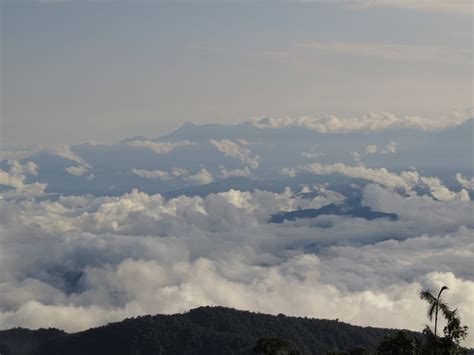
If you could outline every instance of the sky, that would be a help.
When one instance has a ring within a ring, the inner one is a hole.
[[[264,116],[277,117],[332,114],[349,117],[375,112],[436,117],[472,106],[472,11],[469,1],[311,1],[210,2],[106,1],[16,1],[2,0],[1,5],[1,110],[0,141],[2,145],[18,145],[99,142],[111,143],[135,135],[160,136],[187,121],[200,124],[209,122],[229,124]]]

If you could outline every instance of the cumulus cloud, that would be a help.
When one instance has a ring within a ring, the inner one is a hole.
[[[157,154],[167,154],[178,148],[190,146],[195,144],[187,140],[175,142],[155,142],[147,140],[138,140],[134,141],[131,141],[126,144],[133,147],[138,147],[148,149],[152,151]]]
[[[395,213],[403,220],[409,222],[411,228],[417,229],[421,233],[426,232],[435,233],[441,231],[449,232],[455,230],[459,226],[463,226],[474,227],[472,218],[474,203],[469,200],[458,199],[446,201],[433,199],[432,197],[425,195],[405,198],[394,192],[383,188],[375,184],[371,184],[365,187],[363,198],[363,203],[374,210]]]
[[[71,175],[77,176],[81,176],[89,172],[89,169],[87,167],[83,166],[79,165],[81,166],[73,166],[65,168],[65,171]]]
[[[37,154],[41,152],[46,152],[74,162],[78,164],[78,167],[73,167],[72,171],[76,173],[80,171],[75,168],[86,169],[89,171],[92,169],[92,166],[80,156],[72,151],[70,146],[66,144],[60,144],[58,145],[54,145],[46,146],[42,145],[30,147],[25,149],[2,149],[0,152],[0,161],[7,160],[22,160],[30,158]],[[76,174],[70,173],[73,175],[78,175]]]
[[[474,277],[469,262],[474,254],[472,211],[472,201],[441,201],[425,195],[408,198],[373,183],[363,190],[363,203],[376,210],[398,213],[399,221],[379,220],[369,221],[341,216],[322,216],[315,219],[273,224],[267,222],[271,214],[303,208],[316,208],[331,203],[339,203],[345,198],[323,186],[304,186],[302,192],[316,194],[310,199],[287,189],[280,193],[264,191],[245,192],[233,190],[204,197],[181,196],[168,200],[159,195],[149,195],[136,190],[119,197],[63,196],[56,200],[0,201],[0,243],[0,327],[24,326],[37,327],[54,326],[74,331],[139,314],[181,312],[200,305],[221,305],[264,312],[340,319],[354,324],[421,329],[426,321],[424,308],[417,292],[423,287],[438,287],[445,284],[451,287],[446,299],[457,307],[468,325],[474,325],[473,301]]]
[[[217,150],[221,152],[226,156],[234,158],[239,160],[251,167],[253,170],[259,166],[259,161],[258,163],[259,158],[258,156],[252,157],[249,155],[251,154],[250,150],[241,144],[227,139],[217,140],[212,139],[208,142],[215,146]]]
[[[75,162],[81,166],[85,167],[86,168],[91,169],[91,166],[81,157],[77,154],[71,150],[69,146],[65,144],[61,145],[58,145],[50,147],[47,147],[46,150],[52,154],[56,155]]]
[[[354,324],[419,329],[426,323],[424,307],[417,294],[422,287],[449,286],[448,301],[458,308],[465,322],[473,328],[474,276],[471,265],[474,254],[473,221],[474,205],[466,190],[472,190],[472,179],[457,173],[456,178],[462,189],[454,192],[437,177],[424,176],[414,169],[397,170],[364,166],[362,160],[368,154],[396,154],[397,146],[390,138],[404,144],[401,134],[387,134],[383,140],[354,142],[341,135],[347,149],[337,153],[345,158],[355,149],[356,166],[333,162],[329,146],[340,143],[332,139],[302,142],[289,155],[290,163],[275,164],[274,169],[284,166],[283,174],[298,178],[288,180],[292,187],[284,189],[281,177],[276,177],[270,189],[282,188],[279,193],[254,189],[249,182],[249,191],[230,190],[201,197],[180,196],[168,199],[159,194],[151,195],[134,190],[121,196],[59,195],[50,198],[44,192],[46,184],[32,182],[39,169],[36,163],[12,160],[0,172],[0,181],[3,191],[0,203],[0,329],[14,326],[43,327],[53,326],[75,331],[140,314],[180,312],[205,304],[221,305],[264,312],[340,319]],[[165,168],[155,170],[152,156],[120,171],[146,179],[178,180],[182,186],[207,184],[221,178],[252,177],[260,187],[274,170],[258,169],[261,158],[250,151],[253,145],[244,139],[208,141],[221,153],[242,163],[239,167],[208,163],[196,168]],[[324,133],[369,132],[402,128],[412,128],[430,131],[455,126],[466,119],[461,115],[436,120],[380,114],[352,120],[333,117],[259,120],[251,123],[261,128],[300,127]],[[343,209],[359,203],[370,210],[396,214],[398,220],[354,218],[348,215],[322,215],[316,218],[298,219],[276,224],[268,222],[275,213],[318,208],[335,203]],[[73,162],[65,170],[72,175],[91,177],[93,168],[69,146],[59,146],[49,151]],[[173,142],[136,141],[128,144],[162,154],[193,144],[189,141]],[[340,174],[352,178],[350,186],[338,186],[339,179],[314,177],[310,174],[323,175]],[[292,165],[291,159],[320,158],[322,164]],[[360,148],[368,144],[365,154]]]
[[[377,145],[370,144],[366,146],[365,151],[366,155],[375,154],[392,154],[396,153],[397,149],[397,145],[394,141],[390,141],[385,147],[381,149],[377,147]]]
[[[408,116],[401,117],[388,113],[370,113],[365,116],[359,117],[345,118],[333,116],[311,117],[304,116],[300,117],[267,118],[257,119],[249,122],[256,128],[271,128],[300,127],[320,133],[345,133],[363,131],[379,131],[401,129],[414,129],[426,131],[439,130],[460,125],[471,117],[470,112],[457,112],[445,117],[430,117]]]
[[[136,169],[132,169],[133,174],[143,178],[150,179],[170,180],[171,178],[170,174],[166,171],[158,170],[150,170]]]
[[[470,178],[470,179],[463,176],[462,174],[458,173],[456,175],[456,179],[459,184],[465,189],[473,191],[474,189],[474,178]]]
[[[209,171],[204,168],[202,168],[202,169],[194,174],[188,176],[184,179],[186,180],[193,183],[202,184],[208,184],[214,181],[214,177],[213,176]]]
[[[57,145],[43,148],[43,150],[49,153],[77,163],[79,165],[67,167],[63,170],[71,175],[76,176],[82,176],[88,173],[87,179],[90,181],[94,178],[94,174],[90,173],[92,169],[92,167],[87,161],[77,154],[71,150],[69,146],[65,144],[61,145]]]
[[[300,167],[299,169],[287,170],[282,170],[281,173],[289,176],[296,175],[297,171],[302,171],[320,175],[340,174],[352,177],[371,181],[393,189],[399,189],[410,195],[414,194],[413,188],[420,188],[427,189],[432,196],[440,200],[469,200],[469,196],[466,190],[462,190],[458,192],[453,192],[443,184],[439,178],[435,177],[427,177],[421,176],[417,171],[403,171],[398,174],[390,171],[384,168],[369,168],[362,165],[354,166],[349,166],[342,163],[328,164],[323,164],[315,163]]]
[[[242,169],[226,169],[225,167],[221,166],[220,167],[220,173],[219,177],[223,178],[240,177],[250,177],[252,174],[250,170],[247,166]]]
[[[365,150],[366,154],[373,154],[377,153],[377,146],[375,145],[367,145]]]
[[[395,153],[396,153],[397,149],[397,143],[392,141],[388,143],[384,149],[383,151],[382,149],[382,154]]]
[[[143,178],[148,179],[158,179],[163,181],[167,181],[171,180],[175,178],[185,177],[189,175],[188,171],[185,169],[174,168],[170,172],[166,171],[158,170],[132,169],[132,173]]]
[[[322,154],[316,147],[313,147],[307,151],[303,152],[302,155],[304,157],[309,159],[316,158],[323,156],[323,152]]]
[[[15,191],[8,191],[3,193],[4,197],[23,196],[30,196],[43,194],[47,186],[47,184],[35,182],[31,183],[26,183],[27,175],[38,175],[38,166],[33,162],[29,162],[22,164],[16,160],[10,160],[8,163],[10,167],[9,171],[0,170],[0,185],[4,185],[15,189]]]

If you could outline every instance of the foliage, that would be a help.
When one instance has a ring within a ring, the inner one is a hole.
[[[349,355],[368,355],[370,354],[368,350],[363,347],[356,347],[349,351]]]
[[[447,303],[441,297],[443,292],[449,289],[444,285],[435,296],[431,290],[422,290],[420,293],[420,298],[428,303],[427,316],[430,321],[434,321],[434,331],[426,324],[420,339],[404,329],[392,334],[386,335],[377,347],[378,354],[383,355],[448,355],[467,354],[468,350],[459,345],[467,336],[468,327],[461,325],[461,320],[457,310],[451,310]],[[437,330],[439,310],[446,321],[446,325],[443,330],[444,337],[438,336]]]
[[[448,305],[442,300],[441,296],[444,290],[448,290],[448,286],[442,286],[436,298],[430,289],[420,291],[420,298],[428,302],[428,306],[427,313],[428,318],[431,322],[435,317],[435,322],[434,327],[435,325],[434,335],[437,336],[437,332],[438,314],[439,310],[441,310],[444,316],[448,317],[450,311]]]
[[[291,345],[290,349],[305,354],[324,354],[328,352],[336,352],[347,351],[359,346],[374,352],[378,341],[394,330],[355,326],[333,320],[319,320],[300,317],[274,316],[220,307],[201,307],[183,314],[146,316],[126,320],[82,332],[71,334],[60,333],[42,342],[31,342],[32,346],[36,344],[36,349],[22,353],[22,355],[84,355],[106,354],[123,355],[183,354],[251,354],[259,338],[273,338],[282,339]],[[7,350],[11,345],[3,330],[0,334],[0,346]],[[36,331],[30,331],[17,337],[25,344],[29,343]],[[9,354],[19,354],[13,351]]]
[[[445,337],[450,343],[458,345],[460,344],[460,342],[466,338],[468,334],[467,329],[468,331],[468,326],[462,326],[460,317],[458,313],[456,308],[455,310],[450,312],[447,317],[447,324],[444,328],[444,333]]]
[[[427,324],[423,332],[423,343],[420,351],[422,354],[433,355],[440,355],[463,354],[467,353],[467,349],[463,348],[459,343],[467,337],[468,327],[461,325],[461,320],[457,310],[451,310],[447,304],[441,299],[441,295],[444,290],[448,290],[448,287],[444,286],[440,289],[437,297],[434,297],[430,290],[421,290],[420,297],[428,302],[428,310],[427,315],[429,320],[432,321],[434,316],[435,322],[435,327],[433,332]],[[444,337],[437,336],[437,322],[439,309],[447,322],[443,330]]]
[[[399,331],[388,335],[384,337],[382,341],[377,348],[378,353],[381,355],[416,355],[420,346],[418,339],[415,338],[412,333],[406,330],[401,330]]]
[[[292,346],[286,341],[281,339],[275,338],[263,337],[258,339],[256,344],[253,349],[253,352],[257,354],[270,355],[299,355],[300,353],[292,348]]]

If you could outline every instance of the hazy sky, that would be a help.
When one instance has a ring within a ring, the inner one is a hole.
[[[350,5],[348,1],[302,2],[179,3],[94,1],[1,1],[1,138],[2,144],[78,143],[92,140],[110,142],[132,135],[158,136],[186,121],[232,123],[258,116],[287,116],[330,114],[354,116],[371,111],[386,111],[398,114],[444,115],[455,109],[464,109],[472,105],[472,10],[469,1],[448,2],[380,1],[373,0]]]

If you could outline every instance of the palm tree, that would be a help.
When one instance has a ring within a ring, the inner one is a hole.
[[[428,301],[428,306],[427,315],[430,321],[433,321],[433,315],[435,319],[434,332],[436,338],[437,334],[438,311],[441,310],[446,319],[449,319],[452,313],[449,308],[447,304],[441,299],[441,295],[443,291],[448,290],[448,286],[442,286],[436,298],[430,289],[420,291],[420,299]]]

